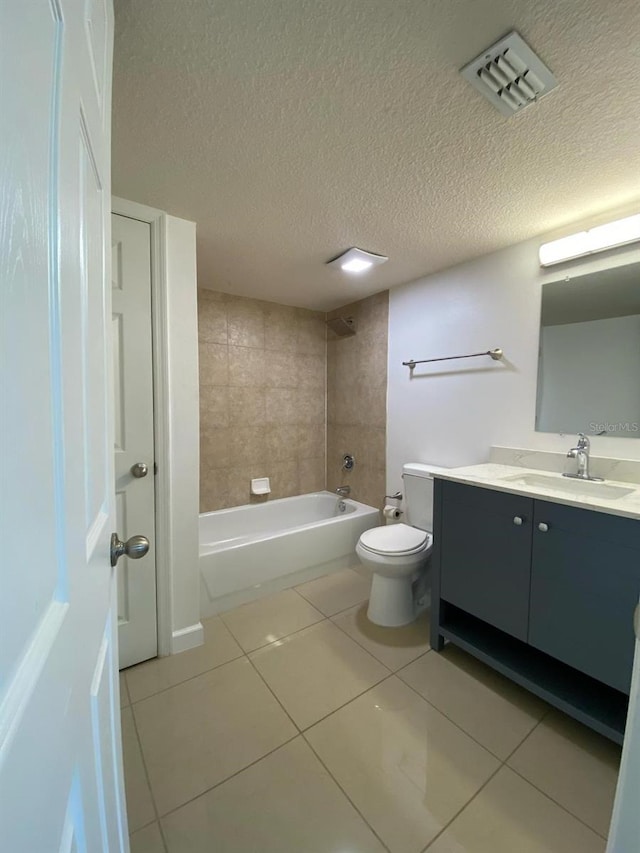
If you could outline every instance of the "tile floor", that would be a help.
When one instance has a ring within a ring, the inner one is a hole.
[[[205,646],[173,657],[150,661],[120,673],[126,787],[132,853],[423,853],[603,853],[619,761],[619,748],[553,709],[452,646],[440,654],[429,651],[427,616],[405,629],[378,629],[366,620],[367,579],[347,569],[205,621]]]

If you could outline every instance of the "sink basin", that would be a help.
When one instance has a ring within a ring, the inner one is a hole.
[[[601,498],[609,500],[616,500],[631,494],[636,490],[632,487],[627,487],[600,482],[567,478],[560,475],[523,473],[522,475],[513,475],[503,478],[503,482],[509,482],[515,485],[528,486],[536,488],[541,488],[578,496]]]

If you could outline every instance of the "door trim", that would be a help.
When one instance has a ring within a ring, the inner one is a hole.
[[[154,478],[155,491],[156,547],[156,577],[158,656],[162,657],[200,645],[203,641],[203,629],[200,622],[173,633],[172,617],[173,601],[171,563],[171,532],[169,430],[168,416],[170,404],[167,298],[166,212],[117,197],[112,197],[111,213],[149,223],[151,244],[151,286],[155,461],[157,465],[157,472]]]

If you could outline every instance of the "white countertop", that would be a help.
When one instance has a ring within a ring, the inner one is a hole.
[[[640,519],[640,483],[620,482],[606,479],[603,485],[616,486],[626,489],[634,489],[631,494],[613,498],[589,495],[574,494],[554,489],[551,485],[524,485],[504,478],[522,478],[528,475],[548,477],[559,480],[559,486],[564,486],[561,474],[538,469],[489,462],[470,466],[447,469],[439,468],[433,472],[437,478],[535,498],[543,499],[547,501],[631,518]]]

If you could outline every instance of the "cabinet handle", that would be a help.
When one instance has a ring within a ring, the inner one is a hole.
[[[549,524],[542,522],[538,524],[538,527],[539,531],[544,532],[548,532],[549,528]]]
[[[521,526],[522,525],[524,520],[523,518],[519,516],[515,516],[513,519],[513,524],[517,526]]]

